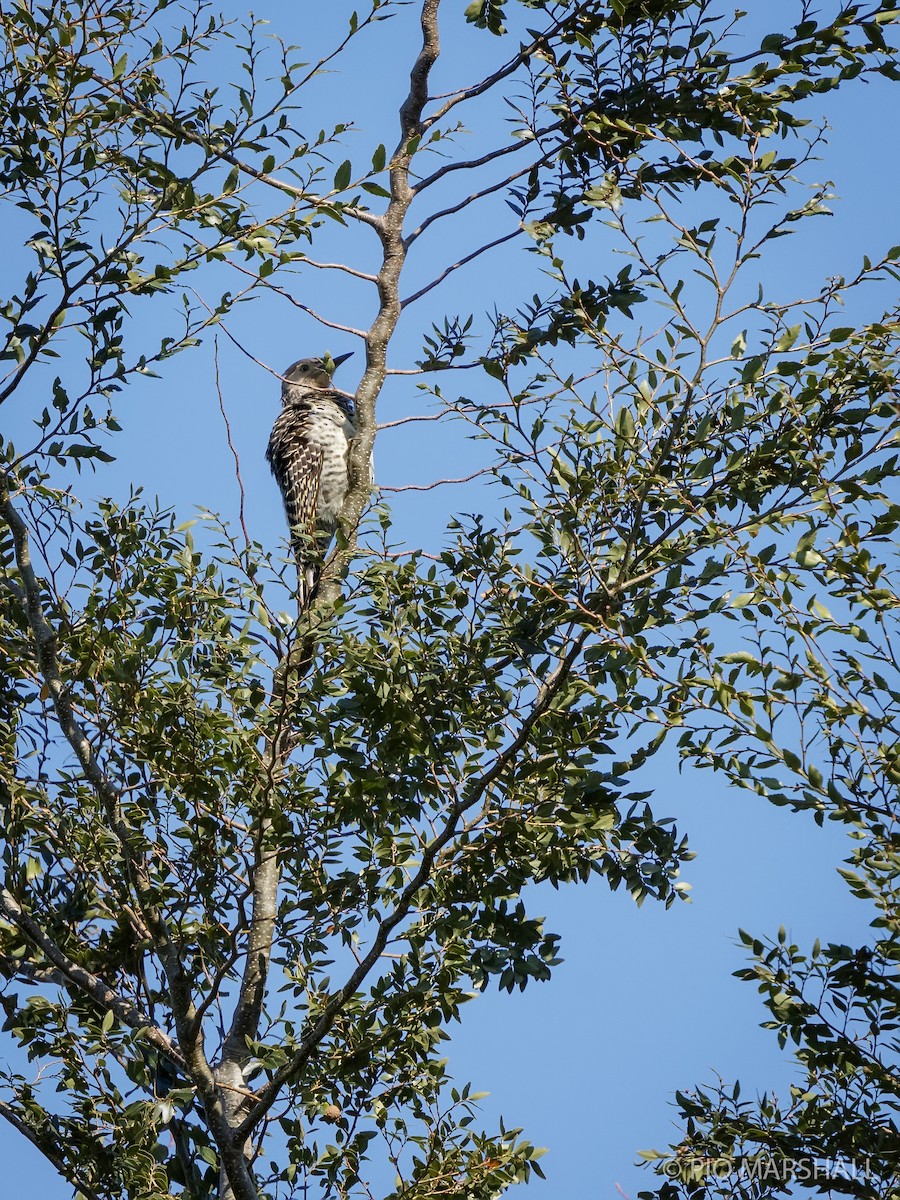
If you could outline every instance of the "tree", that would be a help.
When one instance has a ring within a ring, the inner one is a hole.
[[[557,944],[521,898],[528,883],[603,879],[669,906],[681,893],[687,842],[650,808],[640,772],[665,747],[783,802],[872,831],[885,823],[896,750],[858,709],[849,680],[870,670],[847,641],[869,644],[893,602],[878,555],[898,524],[884,487],[896,472],[896,313],[836,322],[868,284],[897,278],[894,248],[809,297],[769,298],[756,285],[770,244],[826,210],[827,193],[799,181],[822,138],[804,125],[804,101],[876,73],[897,78],[886,34],[899,14],[884,5],[843,5],[752,42],[708,3],[470,4],[465,18],[496,38],[496,66],[478,82],[432,96],[428,84],[441,50],[438,0],[425,0],[396,145],[344,158],[350,117],[321,132],[300,105],[306,90],[395,10],[388,0],[352,16],[336,48],[316,64],[197,3],[97,1],[35,5],[4,5],[4,198],[32,256],[14,295],[4,300],[6,377],[0,397],[32,405],[39,433],[31,446],[2,444],[4,859],[0,936],[7,1032],[55,1072],[36,1081],[10,1070],[0,1111],[85,1198],[290,1195],[315,1184],[327,1193],[491,1197],[540,1168],[520,1130],[479,1131],[469,1088],[451,1086],[439,1048],[473,987],[517,988],[550,974]],[[202,539],[144,498],[80,504],[70,476],[110,461],[122,388],[201,340],[246,298],[266,293],[365,344],[349,495],[314,607],[292,619],[277,610],[292,567],[237,526],[209,517]],[[401,554],[391,542],[389,510],[369,507],[368,465],[395,326],[447,278],[518,238],[544,271],[538,292],[482,327],[471,313],[430,315],[417,372],[439,420],[474,430],[503,499],[454,518],[441,545]],[[408,258],[423,234],[498,197],[513,212],[407,292]],[[368,286],[378,303],[364,330],[297,298],[296,270]],[[242,282],[211,305],[187,285],[195,270]],[[231,92],[197,81],[208,55],[242,71]],[[511,120],[493,142],[481,126],[480,100],[503,98]],[[582,262],[619,251],[627,265],[586,279]],[[375,270],[350,259],[358,228],[378,251]],[[467,157],[460,122],[471,109],[482,140]],[[347,261],[319,257],[346,237]]]

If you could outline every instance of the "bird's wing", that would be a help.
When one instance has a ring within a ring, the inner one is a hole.
[[[293,547],[299,559],[307,545],[306,539],[315,535],[315,518],[323,458],[323,449],[310,443],[305,435],[304,422],[297,414],[287,409],[280,414],[273,428],[266,455],[282,495],[287,520],[291,530]]]

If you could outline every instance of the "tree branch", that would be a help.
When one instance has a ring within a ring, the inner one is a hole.
[[[411,484],[394,486],[384,485],[379,488],[380,492],[398,493],[412,491],[424,492],[443,486],[467,483],[486,474],[494,473],[496,468],[489,466],[480,469],[464,477],[456,478],[443,478],[427,484],[419,485]]]
[[[405,240],[407,250],[433,223],[442,218],[456,214],[475,202],[499,191],[544,162],[550,157],[549,151],[538,159],[501,180],[486,186],[480,190],[465,197],[450,206],[432,213],[422,221],[420,225],[409,234]]]
[[[12,1106],[5,1101],[0,1100],[0,1115],[41,1153],[67,1182],[72,1185],[85,1200],[101,1200],[100,1195],[79,1177],[53,1147],[44,1143],[39,1134],[20,1117]]]
[[[424,128],[423,112],[428,100],[428,78],[440,52],[438,17],[440,0],[423,0],[420,17],[422,45],[411,71],[409,91],[400,109],[400,139],[391,160],[389,173],[391,197],[378,229],[382,247],[382,263],[376,281],[380,307],[366,335],[366,369],[356,393],[357,431],[349,456],[349,488],[339,519],[340,541],[338,551],[325,563],[315,605],[323,612],[331,611],[340,594],[340,581],[355,551],[357,529],[371,492],[370,466],[376,429],[375,405],[385,379],[387,348],[400,315],[399,281],[406,259],[407,248],[403,235],[404,222],[415,193],[410,181],[410,167],[415,150],[410,148],[411,140],[420,136]]]
[[[471,782],[466,793],[453,803],[443,829],[424,850],[419,868],[400,894],[393,912],[381,921],[371,946],[340,990],[330,998],[312,1029],[302,1040],[292,1059],[278,1070],[258,1094],[259,1099],[237,1131],[237,1138],[249,1136],[275,1102],[282,1087],[301,1072],[331,1028],[337,1016],[381,957],[394,930],[409,915],[419,891],[428,880],[437,856],[456,834],[460,818],[480,802],[485,793],[515,759],[536,724],[545,713],[568,676],[590,633],[583,628],[574,639],[569,650],[541,686],[529,712],[523,719],[516,735],[507,747],[498,754],[492,766]]]
[[[382,263],[375,281],[380,304],[374,322],[366,334],[366,368],[356,394],[357,428],[348,463],[349,489],[339,518],[340,540],[338,550],[325,565],[315,602],[303,615],[304,629],[299,645],[277,666],[273,686],[284,695],[283,711],[287,711],[294,680],[303,674],[310,661],[318,622],[330,613],[340,594],[340,580],[356,548],[356,531],[372,489],[370,466],[376,428],[375,405],[385,378],[387,348],[400,315],[399,280],[407,256],[402,234],[405,218],[415,193],[410,183],[411,141],[421,130],[422,113],[428,97],[428,77],[439,53],[438,0],[423,0],[421,12],[422,45],[411,71],[409,92],[400,109],[400,139],[390,164],[391,198],[383,217],[375,224],[382,246]],[[238,1005],[222,1055],[222,1071],[239,1064],[247,1055],[246,1040],[257,1032],[277,912],[278,863],[275,852],[266,848],[269,821],[264,817],[257,833],[258,863],[253,886],[253,919]],[[228,1105],[226,1118],[231,1126],[233,1154],[219,1187],[222,1199],[244,1187],[249,1174],[243,1152],[248,1139],[274,1100],[277,1088],[265,1106],[255,1105],[251,1118],[241,1116],[241,1105]],[[271,782],[291,748],[280,727],[268,738],[267,757]]]
[[[501,148],[493,150],[476,159],[453,161],[444,164],[430,175],[420,180],[415,186],[416,195],[420,194],[446,175],[457,170],[475,170],[509,154],[519,152],[532,144],[532,139],[518,139]]]
[[[220,1142],[228,1139],[212,1072],[203,1049],[199,1025],[196,1020],[191,985],[185,974],[178,947],[173,943],[163,917],[150,898],[152,890],[144,865],[135,849],[130,829],[121,819],[120,794],[102,770],[87,736],[76,716],[69,688],[63,678],[58,658],[56,635],[44,613],[40,584],[31,560],[28,528],[12,502],[7,474],[0,474],[0,514],[12,532],[15,559],[22,582],[25,616],[31,630],[40,672],[52,701],[60,730],[75,754],[85,776],[95,791],[122,849],[124,862],[165,972],[183,1060],[204,1101],[212,1131]]]
[[[519,67],[570,22],[574,22],[586,8],[587,4],[580,4],[572,11],[568,11],[526,46],[521,47],[518,53],[502,67],[479,83],[452,94],[440,108],[423,123],[424,130],[430,128],[459,104],[482,95],[515,72]]]
[[[221,1062],[243,1065],[249,1057],[247,1039],[256,1038],[263,1003],[277,912],[277,893],[279,878],[277,851],[269,845],[272,831],[272,819],[267,817],[262,819],[257,837],[257,861],[252,882],[253,892],[251,921],[246,960],[238,999],[230,1028],[222,1051]],[[273,745],[272,752],[278,753]]]
[[[184,1058],[169,1036],[155,1024],[150,1017],[131,1001],[123,997],[101,978],[76,963],[66,955],[5,887],[0,887],[0,913],[19,929],[31,943],[39,949],[47,959],[67,981],[94,1000],[103,1011],[111,1010],[119,1021],[130,1028],[141,1031],[148,1042],[162,1053],[182,1071],[186,1066]]]
[[[418,300],[442,283],[450,274],[463,267],[490,250],[509,241],[523,233],[523,229],[519,227],[506,234],[501,236],[482,246],[448,267],[439,275],[429,283],[410,296],[401,301],[401,308],[405,308]]]

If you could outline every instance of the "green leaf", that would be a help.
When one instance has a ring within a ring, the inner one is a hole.
[[[743,369],[741,376],[742,383],[748,386],[751,386],[758,382],[763,373],[764,365],[764,359],[760,356],[754,356],[748,360]]]
[[[790,349],[796,342],[800,332],[801,326],[798,324],[787,329],[778,340],[774,348],[776,352],[784,352]]]
[[[501,381],[505,379],[505,373],[502,364],[493,359],[483,358],[480,361],[482,366],[486,373],[492,377]]]
[[[334,178],[334,190],[339,192],[345,190],[350,183],[352,175],[352,165],[350,160],[344,160],[336,171]]]
[[[633,440],[635,433],[635,423],[633,414],[630,408],[626,406],[622,406],[616,415],[615,422],[615,428],[617,436],[623,440],[629,442]]]

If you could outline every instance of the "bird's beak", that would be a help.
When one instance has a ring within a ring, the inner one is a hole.
[[[332,359],[335,369],[339,366],[350,357],[351,357],[353,353],[352,351]]]

